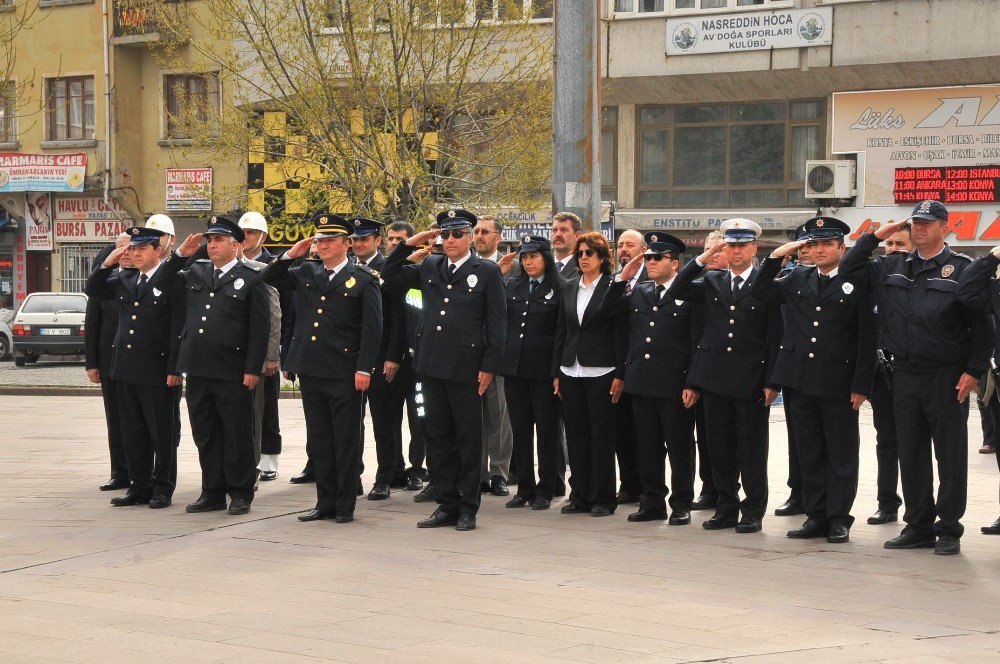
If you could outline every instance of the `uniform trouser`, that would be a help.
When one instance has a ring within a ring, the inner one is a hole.
[[[175,417],[176,404],[173,389],[164,385],[150,386],[119,382],[118,389],[121,430],[128,469],[128,475],[132,483],[132,491],[147,496],[155,495],[170,498],[175,490],[177,448],[174,443]]]
[[[637,395],[631,395],[631,399],[636,429],[638,433],[638,460],[643,492],[642,508],[661,512],[665,511],[667,495],[672,510],[689,511],[694,498],[694,463],[693,452],[694,414],[691,409],[685,408],[681,400]],[[665,457],[669,458],[671,473],[672,493],[665,483]]]
[[[101,389],[106,419],[111,470],[111,476],[116,479],[125,480],[129,477],[129,473],[124,449],[122,427],[120,419],[119,392],[121,383],[106,376],[101,376]]]
[[[186,396],[192,433],[198,451],[202,474],[202,496],[210,501],[222,501],[227,494],[234,499],[240,498],[252,502],[257,472],[254,451],[253,393],[240,382],[188,375]]]
[[[769,408],[763,405],[763,401],[727,397],[706,390],[702,392],[705,408],[709,448],[715,484],[719,494],[715,513],[726,518],[735,517],[739,511],[746,517],[762,520],[766,510],[768,494],[767,466],[768,450],[768,420]],[[746,498],[740,502],[738,494],[741,480]]]
[[[643,492],[643,486],[640,477],[636,423],[633,416],[632,395],[623,393],[618,403],[613,405],[616,436],[616,454],[619,476],[620,490],[633,496],[638,496]]]
[[[615,460],[616,436],[613,405],[610,398],[610,390],[614,376],[611,372],[603,376],[591,378],[574,378],[561,375],[560,380],[566,436],[571,470],[570,481],[570,500],[580,507],[585,508],[602,505],[614,510],[617,505],[615,491]]]
[[[398,373],[392,382],[387,382],[384,374],[377,372],[372,377],[371,384],[366,394],[371,413],[373,430],[376,445],[377,467],[375,478],[375,485],[389,485],[393,480],[405,477],[405,467],[402,451],[402,425],[405,396],[404,387],[398,382],[399,378]]]
[[[497,476],[506,481],[508,477],[513,445],[513,437],[504,394],[504,377],[496,376],[484,394],[482,400],[484,442],[482,460],[482,482],[488,482],[492,476]]]
[[[799,455],[799,446],[796,440],[796,434],[792,422],[792,417],[790,413],[792,406],[789,401],[794,400],[796,395],[783,391],[783,405],[785,413],[786,433],[787,437],[788,475],[786,483],[790,490],[790,500],[801,499],[802,489],[802,473]]]
[[[278,405],[282,378],[280,372],[270,376],[265,376],[262,381],[264,398],[261,427],[260,450],[262,454],[276,455],[281,453],[282,441],[280,429]]]
[[[317,495],[316,510],[329,514],[354,512],[357,496],[357,471],[361,453],[360,432],[363,393],[355,389],[354,376],[349,379],[330,379],[299,374],[307,433],[307,450],[315,474]]]
[[[700,399],[695,406],[696,439],[693,443],[697,446],[698,475],[702,484],[701,494],[714,499],[718,493],[715,487],[708,446],[707,425],[705,421],[704,402]]]
[[[978,395],[976,398],[980,416],[984,445],[996,446],[997,429],[1000,422],[1000,401],[994,393],[989,400],[984,402]],[[980,379],[980,393],[985,393],[988,379],[988,373]]]
[[[422,390],[422,384],[411,367],[401,366],[395,380],[399,382],[399,386],[405,396],[407,418],[410,434],[407,456],[410,466],[407,470],[408,477],[418,477],[422,479],[427,477],[427,471],[424,466],[426,457],[426,444],[424,432],[424,398]]]
[[[424,377],[421,382],[425,399],[425,438],[427,445],[427,459],[436,501],[440,510],[452,516],[461,514],[476,515],[480,505],[481,480],[483,447],[483,400],[478,393],[478,383],[467,383]]]
[[[783,392],[786,397],[786,414],[794,431],[801,471],[801,494],[806,516],[822,524],[838,524],[850,527],[855,520],[850,514],[857,493],[860,445],[858,415],[849,401],[815,397],[786,387]]]
[[[903,502],[898,493],[899,463],[896,425],[893,404],[893,395],[887,383],[883,372],[879,371],[875,378],[870,399],[873,415],[873,422],[876,432],[877,486],[877,495],[878,509],[890,513],[896,513]]]
[[[960,520],[966,510],[968,470],[968,399],[963,403],[957,402],[955,386],[963,372],[961,368],[945,369],[929,373],[915,373],[898,369],[893,373],[893,400],[897,432],[901,482],[906,509],[903,517],[908,529],[926,534],[949,534],[960,538],[965,530]],[[936,502],[933,489],[932,446],[937,465],[939,484]]]
[[[259,466],[261,460],[262,448],[262,423],[264,415],[265,402],[266,398],[265,389],[265,376],[261,375],[259,382],[253,391],[254,440],[254,452],[255,466]]]
[[[559,398],[553,392],[552,380],[548,379],[527,379],[506,375],[504,383],[507,406],[513,433],[514,449],[519,460],[519,467],[517,495],[527,499],[538,498],[552,500],[558,480],[558,457],[562,439],[559,414],[560,408]],[[535,478],[535,436],[537,430],[538,482]]]

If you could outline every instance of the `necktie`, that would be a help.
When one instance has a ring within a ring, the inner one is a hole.
[[[744,279],[740,276],[735,276],[732,281],[732,290],[734,297],[739,291],[740,286]]]
[[[457,268],[455,264],[451,263],[453,264],[449,264],[449,269],[448,267],[449,274],[449,278],[453,277]]]
[[[539,281],[536,279],[532,279],[530,280],[529,289],[529,295],[532,293],[539,284]]]
[[[332,279],[334,275],[334,271],[329,269],[325,269],[324,271],[326,277],[328,281],[332,280]]]
[[[141,274],[138,281],[138,289],[141,293],[145,287],[149,277],[145,274]]]
[[[213,290],[217,289],[219,285],[222,275],[222,270],[217,268],[214,272],[213,283]]]
[[[819,274],[819,290],[820,294],[822,294],[832,278],[828,275]]]
[[[656,301],[660,302],[665,294],[666,288],[664,285],[659,285],[656,290],[657,296]]]
[[[630,295],[633,290],[633,286],[632,281],[629,281],[626,287],[626,295]]]

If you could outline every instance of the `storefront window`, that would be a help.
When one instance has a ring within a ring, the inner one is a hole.
[[[63,244],[59,249],[62,256],[61,273],[61,292],[82,292],[87,279],[93,270],[94,266],[94,259],[104,245],[100,244],[89,244],[71,245]]]

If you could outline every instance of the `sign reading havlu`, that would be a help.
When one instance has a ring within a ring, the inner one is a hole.
[[[48,155],[0,152],[0,193],[9,192],[82,192],[84,188],[87,160],[87,153],[61,154]]]
[[[672,19],[666,20],[666,55],[679,55],[793,48],[828,45],[832,44],[833,11],[830,7],[801,10],[797,9],[729,14],[722,14]]]

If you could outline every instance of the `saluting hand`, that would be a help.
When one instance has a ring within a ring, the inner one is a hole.
[[[498,264],[501,270],[502,274],[506,275],[513,267],[515,258],[517,254],[513,252],[505,254],[499,261]]]
[[[481,397],[486,391],[492,382],[495,374],[480,371],[478,375],[478,380],[479,384],[478,393]]]
[[[202,233],[197,233],[193,234],[189,234],[184,241],[176,251],[179,256],[184,257],[188,257],[192,255],[197,251],[202,239],[205,235]]]
[[[123,245],[125,246],[115,248],[109,255],[102,264],[106,269],[112,267],[118,264],[121,258],[130,245]]]
[[[312,238],[305,238],[305,239],[298,241],[292,248],[287,251],[287,256],[291,259],[296,259],[307,255],[313,242]]]
[[[909,222],[907,219],[902,221],[897,221],[884,224],[874,231],[875,237],[880,240],[884,240],[896,232],[905,228]]]
[[[407,258],[408,262],[419,263],[427,257],[432,252],[426,248],[421,248],[411,254]]]
[[[771,258],[783,258],[788,257],[794,254],[807,243],[807,240],[796,240],[782,245],[771,252]]]
[[[422,231],[407,239],[406,244],[409,246],[414,247],[433,243],[440,234],[440,229],[430,229],[432,230]]]
[[[712,248],[707,250],[700,255],[697,260],[702,265],[708,265],[716,255],[720,254],[726,246],[726,242],[717,242]]]
[[[998,246],[991,249],[991,253],[1000,260],[1000,246]]]
[[[644,262],[644,255],[641,254],[631,259],[623,268],[619,276],[620,280],[624,282],[629,282],[638,275]]]

